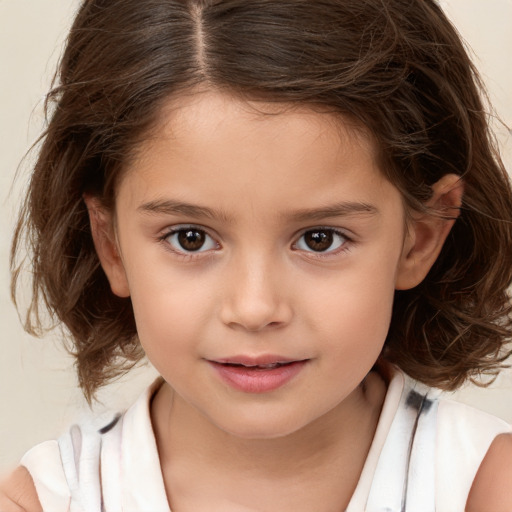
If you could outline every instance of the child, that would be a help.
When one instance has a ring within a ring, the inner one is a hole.
[[[49,102],[51,116],[14,241],[15,257],[26,234],[33,250],[33,300],[28,330],[38,330],[41,305],[67,327],[74,346],[80,383],[89,401],[100,386],[146,354],[161,376],[127,412],[105,425],[76,425],[58,441],[45,442],[29,451],[5,488],[3,510],[200,512],[281,511],[498,511],[511,509],[512,443],[509,424],[443,398],[432,388],[455,389],[467,379],[502,367],[511,330],[508,287],[512,279],[512,195],[506,172],[491,144],[475,72],[454,29],[433,0],[252,0],[85,0],[77,16]]]

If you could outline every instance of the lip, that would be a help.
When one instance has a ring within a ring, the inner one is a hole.
[[[253,366],[265,365],[278,363],[282,363],[282,364],[294,362],[299,360],[278,355],[270,354],[264,354],[259,356],[237,355],[232,357],[217,359],[212,362],[223,364],[232,364],[243,365],[248,367]]]
[[[308,362],[308,359],[300,360],[274,355],[264,355],[259,357],[243,356],[237,356],[215,360],[208,360],[208,362],[225,383],[237,390],[247,393],[265,393],[270,392],[282,387],[301,372]]]

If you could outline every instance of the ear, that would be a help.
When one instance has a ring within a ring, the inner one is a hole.
[[[459,215],[463,196],[464,186],[462,179],[453,173],[444,176],[432,186],[432,196],[425,205],[430,211],[424,213],[414,212],[412,219],[409,223],[401,259],[398,267],[395,288],[399,290],[411,289],[421,283],[435,262],[452,227]]]
[[[95,197],[84,195],[84,200],[87,206],[94,245],[103,269],[109,281],[113,293],[120,297],[128,297],[130,293],[127,279],[123,263],[120,254],[116,238],[112,213],[104,207],[99,199]]]

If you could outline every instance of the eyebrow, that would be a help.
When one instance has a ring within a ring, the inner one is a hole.
[[[141,205],[136,209],[143,213],[152,214],[157,214],[174,215],[179,214],[196,218],[220,219],[226,221],[230,220],[229,216],[222,212],[213,210],[209,208],[175,200],[168,199],[166,200],[160,200],[150,201]]]
[[[285,213],[284,217],[293,221],[300,222],[319,220],[328,218],[343,217],[357,215],[377,215],[380,211],[373,205],[362,202],[342,202],[323,207],[298,210],[286,215]],[[232,218],[224,212],[211,209],[207,207],[196,205],[189,203],[169,199],[165,200],[160,200],[150,201],[141,205],[136,209],[143,213],[150,214],[155,214],[174,215],[179,214],[191,217],[198,218],[218,219],[229,222]]]
[[[373,205],[362,202],[343,202],[330,205],[324,207],[300,210],[292,213],[289,217],[295,221],[302,221],[321,220],[327,218],[343,217],[357,215],[367,215],[371,216],[379,214],[379,210]]]

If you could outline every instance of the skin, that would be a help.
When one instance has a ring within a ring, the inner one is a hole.
[[[36,491],[31,477],[28,471],[24,467],[20,466],[0,485],[0,511],[5,512],[42,512],[42,507],[38,499]]]
[[[491,446],[488,453],[483,461],[473,484],[466,507],[466,512],[510,512],[512,505],[512,499],[510,495],[510,483],[512,479],[512,466],[509,461],[512,456],[512,435],[499,435]],[[18,467],[0,489],[0,511],[5,512],[42,512],[42,507],[39,502],[33,482],[26,468]]]
[[[282,105],[253,104],[213,91],[170,102],[152,133],[139,148],[118,187],[115,212],[107,212],[96,198],[86,197],[97,252],[115,294],[132,299],[141,344],[165,381],[150,408],[167,493],[173,511],[331,511],[345,508],[357,484],[378,420],[387,385],[376,373],[369,373],[380,353],[389,327],[394,290],[415,287],[431,268],[453,223],[439,217],[413,214],[408,221],[399,192],[377,169],[374,143],[352,124],[328,114]],[[210,362],[242,355],[253,357],[271,354],[306,362],[298,374],[280,388],[264,393],[248,393],[234,388],[221,379]],[[447,175],[433,187],[432,207],[455,215],[464,189],[457,176]],[[205,245],[195,252],[180,247],[178,231],[187,227],[205,234]],[[323,253],[311,249],[303,235],[314,232],[332,236],[333,243]]]
[[[340,409],[343,417],[358,417],[362,397],[358,387],[379,356],[389,327],[394,290],[401,279],[402,256],[411,243],[405,236],[405,218],[399,192],[380,175],[374,164],[373,150],[365,139],[335,125],[333,117],[309,112],[287,112],[263,117],[248,105],[217,94],[203,93],[165,115],[157,135],[141,147],[138,158],[130,165],[117,193],[115,240],[119,256],[110,275],[115,293],[131,297],[141,343],[154,365],[175,393],[173,409],[200,413],[193,421],[206,420],[212,435],[226,434],[245,439],[270,439],[293,434],[329,412]],[[208,363],[242,354],[254,357],[269,354],[309,362],[294,382],[270,394],[253,395],[233,390],[220,380]],[[302,235],[307,229],[325,225],[341,231],[333,245],[340,244],[337,249],[319,254],[302,248]],[[204,252],[185,253],[169,233],[173,228],[192,225],[209,234]],[[357,210],[329,215],[319,211],[341,205],[357,205]],[[167,207],[172,202],[208,209],[209,213],[191,211],[192,207]]]
[[[452,223],[419,217],[406,228],[406,217],[399,191],[383,177],[376,165],[375,146],[358,129],[332,115],[280,105],[250,104],[216,92],[204,92],[168,105],[152,135],[144,141],[118,187],[114,219],[93,199],[88,200],[97,249],[115,294],[131,297],[141,344],[166,383],[155,398],[151,411],[170,505],[177,511],[218,510],[285,510],[333,510],[346,506],[354,489],[372,439],[384,394],[383,382],[362,383],[379,356],[388,331],[395,288],[410,288],[421,281],[437,256]],[[308,362],[297,376],[274,392],[256,394],[243,392],[226,385],[209,363],[241,355],[255,357],[270,354]],[[191,226],[207,234],[204,251],[188,253],[179,246],[173,230]],[[319,228],[336,233],[333,248],[320,254],[304,246],[304,233]],[[457,177],[450,177],[438,185],[438,196],[450,201],[460,200],[461,188],[452,186]]]

